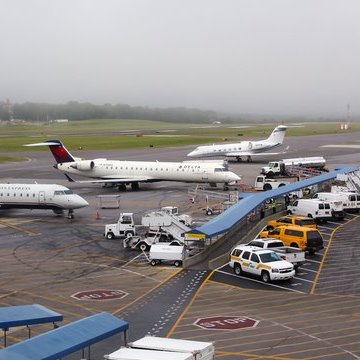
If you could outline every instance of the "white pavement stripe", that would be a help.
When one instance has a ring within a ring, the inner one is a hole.
[[[224,271],[215,270],[215,272],[218,272],[223,274],[241,279],[243,279],[254,282],[269,286],[287,290],[303,294],[305,292],[303,292],[285,287],[269,283],[265,283],[259,280],[254,279],[246,277],[240,276],[234,274],[228,273]]]

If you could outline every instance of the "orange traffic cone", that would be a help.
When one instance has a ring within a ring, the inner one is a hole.
[[[94,219],[99,220],[100,219],[100,215],[98,209],[96,212],[96,218]]]

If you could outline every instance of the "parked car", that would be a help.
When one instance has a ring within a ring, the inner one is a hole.
[[[289,215],[287,216],[283,216],[276,220],[272,220],[268,221],[266,229],[271,230],[281,225],[293,225],[304,226],[314,228],[316,229],[317,227],[315,220],[311,218],[305,216],[301,216]]]
[[[260,234],[260,238],[275,238],[280,240],[287,246],[299,248],[304,251],[308,251],[311,255],[323,248],[323,239],[321,233],[317,229],[299,226],[290,225],[292,226],[279,226],[273,230],[267,231],[262,231]]]
[[[306,216],[317,220],[321,220],[325,221],[335,218],[343,219],[345,215],[341,202],[322,201],[318,199],[299,199],[287,207],[287,213],[291,215],[297,215]]]
[[[234,271],[235,275],[241,275],[245,273],[253,274],[259,276],[264,283],[277,280],[287,280],[292,279],[295,275],[294,266],[289,262],[284,260],[275,252],[271,250],[257,248],[250,246],[245,246],[241,245],[234,248],[231,252],[229,265]]]

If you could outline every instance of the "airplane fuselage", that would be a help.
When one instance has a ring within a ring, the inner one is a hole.
[[[243,141],[238,143],[224,144],[217,144],[201,146],[197,147],[195,150],[188,154],[189,157],[197,157],[232,156],[241,156],[241,153],[245,152],[250,153],[264,152],[275,148],[281,145],[280,143],[275,143],[264,140],[262,141]]]
[[[119,179],[119,183],[122,178],[129,179],[129,184],[132,178],[136,181],[150,182],[161,181],[175,181],[188,182],[211,183],[228,183],[239,180],[241,178],[226,168],[222,162],[215,163],[190,161],[180,162],[158,162],[136,161],[125,161],[96,159],[94,160],[84,160],[73,162],[59,163],[55,166],[60,170],[72,174],[84,176],[91,178],[109,179]]]
[[[22,208],[29,209],[50,209],[55,211],[79,209],[88,205],[87,201],[67,188],[63,186],[54,184],[8,184],[2,183],[0,186],[0,209]]]

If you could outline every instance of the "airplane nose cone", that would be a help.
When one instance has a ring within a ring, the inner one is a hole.
[[[194,151],[191,152],[186,155],[189,157],[195,157],[196,156],[196,152]]]
[[[231,173],[230,177],[230,181],[235,181],[233,182],[238,181],[242,180],[241,179],[241,176],[236,175],[238,174],[232,173]]]
[[[79,196],[78,195],[77,204],[77,205],[79,208],[88,206],[89,204],[86,200]]]

